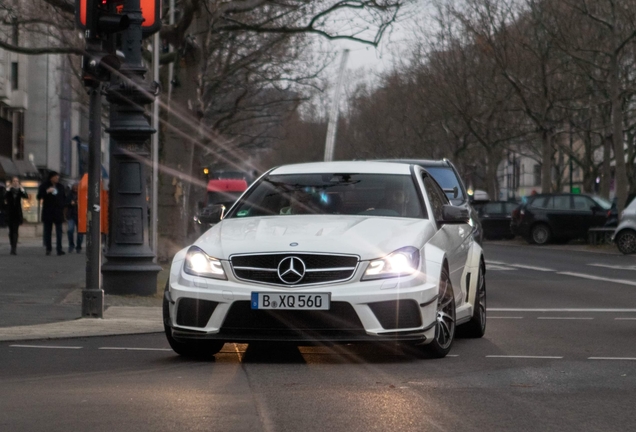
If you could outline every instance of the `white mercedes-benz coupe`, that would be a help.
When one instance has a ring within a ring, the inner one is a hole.
[[[452,206],[441,188],[424,169],[416,165],[380,162],[325,162],[282,166],[269,171],[248,188],[228,212],[224,219],[200,237],[193,245],[178,252],[173,260],[165,293],[163,309],[166,337],[176,353],[188,356],[212,355],[220,351],[225,342],[247,343],[260,341],[286,342],[298,344],[372,342],[390,342],[413,346],[416,352],[441,358],[449,353],[457,330],[469,337],[483,337],[486,324],[486,297],[485,268],[482,248],[472,239],[467,209]]]

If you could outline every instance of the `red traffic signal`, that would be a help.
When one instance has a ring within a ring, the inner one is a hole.
[[[161,0],[140,0],[141,9],[144,20],[142,24],[142,31],[144,36],[148,36],[158,31],[161,26]],[[87,4],[91,3],[90,0],[76,0],[76,23],[79,28],[85,30],[87,27]],[[98,9],[114,11],[113,14],[122,14],[125,0],[98,0]],[[109,20],[102,17],[101,21],[106,25]],[[111,17],[110,21],[114,21]],[[119,31],[118,29],[113,31]],[[105,30],[108,31],[107,27]]]

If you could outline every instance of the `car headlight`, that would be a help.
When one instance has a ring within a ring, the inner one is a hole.
[[[383,258],[370,261],[370,262],[361,280],[368,280],[406,276],[410,275],[418,271],[420,264],[420,253],[418,249],[414,247],[406,247],[395,251]]]
[[[209,256],[207,254],[197,247],[193,246],[188,251],[185,258],[184,269],[185,273],[196,276],[226,280],[227,279],[220,260]]]

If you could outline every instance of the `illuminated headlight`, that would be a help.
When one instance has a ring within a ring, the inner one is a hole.
[[[394,252],[383,258],[371,261],[361,280],[368,280],[406,276],[410,275],[418,271],[420,263],[420,254],[418,249],[413,247],[405,247]]]
[[[189,250],[186,255],[184,266],[185,273],[196,276],[226,280],[227,279],[220,260],[213,258],[209,256],[199,248],[193,246]]]

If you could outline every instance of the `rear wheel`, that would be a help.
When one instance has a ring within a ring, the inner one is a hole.
[[[455,321],[456,317],[455,302],[452,285],[449,276],[448,270],[445,266],[441,274],[437,308],[437,315],[434,340],[430,343],[421,347],[426,353],[436,358],[443,358],[449,353],[454,339],[456,327]]]
[[[164,330],[166,337],[171,348],[178,354],[185,357],[202,358],[211,358],[221,350],[224,345],[224,341],[209,341],[205,340],[179,341],[172,336],[172,330],[169,324],[170,320],[169,311],[169,306],[168,301],[164,295],[162,308],[163,312]],[[168,282],[166,285],[166,292],[168,289]]]
[[[550,241],[551,237],[551,232],[549,227],[545,224],[537,224],[532,228],[531,235],[531,239],[533,243],[540,245],[546,244]]]
[[[616,236],[615,241],[620,252],[624,254],[631,254],[636,253],[636,231],[628,229],[623,230]]]
[[[472,316],[471,320],[458,328],[459,334],[464,337],[475,338],[481,338],[485,334],[486,324],[486,287],[484,265],[482,262],[479,270]]]

